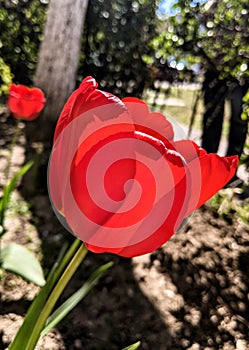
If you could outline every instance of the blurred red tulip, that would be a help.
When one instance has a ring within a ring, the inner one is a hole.
[[[50,160],[49,175],[49,183],[50,197],[56,214],[67,229],[81,239],[92,252],[110,252],[126,257],[131,257],[151,252],[165,243],[181,226],[184,220],[227,183],[235,173],[238,162],[238,156],[221,157],[216,154],[207,154],[206,151],[190,140],[174,139],[176,129],[163,114],[149,111],[145,102],[136,98],[126,98],[122,101],[112,94],[98,90],[96,81],[91,77],[87,77],[69,99],[64,108],[58,121],[55,133],[54,144]]]
[[[9,91],[9,95],[7,103],[10,110],[15,118],[22,119],[30,121],[36,119],[44,107],[46,101],[43,92],[38,88],[30,88],[24,85],[18,85],[11,83]]]

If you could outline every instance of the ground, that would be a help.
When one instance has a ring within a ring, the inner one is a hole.
[[[141,350],[169,350],[173,349],[210,350],[220,349],[229,350],[249,350],[248,330],[249,326],[249,281],[248,277],[249,255],[249,225],[236,216],[220,216],[207,205],[197,211],[182,229],[165,245],[154,253],[132,259],[125,259],[109,254],[96,255],[89,253],[63,295],[63,300],[80,286],[94,268],[111,259],[115,264],[93,290],[69,315],[62,323],[39,343],[37,350],[72,350],[76,349],[93,350],[120,350],[126,346],[139,340],[141,341]],[[45,193],[38,193],[28,200],[22,197],[22,187],[13,196],[6,223],[9,230],[3,239],[2,246],[11,240],[24,244],[40,258],[46,272],[56,257],[59,248],[65,240],[69,241],[71,237],[57,222]],[[0,283],[0,349],[6,349],[21,323],[29,305],[39,288],[9,273],[2,273]],[[3,174],[6,166],[6,159],[15,122],[4,113],[0,118],[1,147],[0,160],[1,184],[4,178]],[[14,151],[12,172],[24,161],[24,150],[25,140],[22,135]]]

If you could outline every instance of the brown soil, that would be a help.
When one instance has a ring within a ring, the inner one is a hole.
[[[205,206],[195,213],[186,226],[163,247],[151,254],[131,259],[126,259],[108,254],[96,255],[89,253],[63,295],[62,300],[79,288],[93,269],[105,262],[112,260],[114,265],[93,290],[69,315],[62,323],[39,343],[37,350],[72,350],[76,349],[93,350],[117,350],[141,339],[141,350],[166,350],[170,349],[213,350],[217,349],[232,350],[249,350],[249,281],[248,277],[249,255],[249,226],[236,218],[221,218]],[[58,223],[52,211],[46,194],[40,193],[28,200],[32,207],[23,216],[10,209],[7,220],[8,232],[4,237],[2,246],[11,240],[27,245],[42,261],[46,272],[51,265],[63,241],[71,239],[71,235],[63,230]],[[9,273],[2,273],[0,289],[0,349],[6,349],[21,323],[26,311],[39,288]],[[0,120],[1,128],[1,152],[0,157],[1,183],[8,153],[8,149],[14,122],[3,113]],[[25,139],[21,137],[14,153],[12,171],[22,163],[23,159]],[[20,203],[22,196],[17,190],[13,197]]]

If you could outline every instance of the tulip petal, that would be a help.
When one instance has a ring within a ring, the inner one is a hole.
[[[187,216],[202,205],[208,200],[228,182],[234,175],[236,171],[238,164],[238,156],[221,157],[216,154],[204,154],[202,157],[196,158],[188,164],[189,175],[190,175],[192,185],[191,194],[187,211],[185,216]]]
[[[157,249],[169,240],[172,236],[178,229],[183,220],[183,216],[179,221],[179,215],[181,215],[181,205],[183,201],[183,193],[185,193],[186,184],[185,179],[182,179],[171,192],[167,193],[155,206],[155,211],[162,211],[162,215],[164,215],[163,203],[167,203],[173,196],[175,199],[172,208],[162,225],[149,235],[149,236],[137,243],[130,246],[128,241],[125,246],[118,248],[111,248],[107,245],[103,246],[95,246],[90,244],[86,244],[88,249],[96,253],[100,253],[107,252],[119,255],[128,258],[138,256],[149,253]],[[141,233],[145,230],[145,226],[148,224],[145,220],[138,229]],[[137,232],[133,232],[133,235],[137,234]],[[179,224],[176,227],[176,221]]]
[[[191,162],[193,160],[206,154],[206,151],[202,148],[201,148],[194,142],[190,140],[182,140],[178,141],[175,141],[174,144],[175,150],[183,156],[187,163]]]
[[[195,143],[189,140],[181,140],[182,136],[178,131],[173,121],[169,121],[162,113],[150,112],[146,102],[130,97],[122,101],[112,94],[98,90],[96,81],[91,77],[87,77],[69,99],[60,116],[56,129],[49,171],[50,196],[56,213],[63,224],[86,244],[91,251],[99,253],[108,252],[127,257],[131,257],[149,253],[161,246],[178,230],[185,218],[200,206],[228,182],[235,172],[238,162],[238,157],[220,157],[215,154],[208,154]],[[181,141],[173,141],[175,129],[175,139]]]
[[[155,250],[167,241],[179,227],[183,220],[185,211],[181,207],[185,205],[186,189],[186,171],[185,162],[181,155],[174,151],[163,148],[160,142],[149,136],[136,134],[139,139],[154,147],[161,155],[161,157],[152,151],[144,152],[146,149],[142,143],[141,147],[136,148],[136,171],[133,176],[133,180],[140,184],[141,190],[140,201],[129,211],[122,210],[122,214],[113,213],[104,224],[86,244],[90,250],[100,253],[107,252],[118,254],[125,257],[130,257],[144,254]],[[126,206],[130,199],[128,194],[124,203]],[[118,167],[116,169],[116,177],[120,176]],[[98,239],[99,245],[92,243],[97,241],[97,237],[101,237]],[[108,228],[116,229],[113,233]],[[131,189],[129,194],[133,193]],[[147,165],[146,169],[143,165]]]
[[[78,89],[74,91],[68,100],[63,109],[59,118],[56,128],[54,136],[54,142],[65,127],[74,119],[78,117],[84,113],[92,109],[103,106],[107,104],[110,104],[117,109],[117,114],[122,113],[125,109],[124,105],[119,98],[115,96],[110,93],[102,91],[97,89],[98,85],[96,81],[92,77],[88,76],[83,80]],[[98,117],[102,118],[101,111],[99,111]],[[108,118],[110,118],[110,116],[103,115]],[[112,118],[114,114],[112,110]],[[88,123],[91,121],[89,119]]]
[[[42,110],[46,101],[43,92],[38,88],[28,88],[27,86],[21,85],[11,84],[9,91],[9,97],[7,102],[10,109],[13,115],[17,118],[28,120],[34,120]]]
[[[141,100],[136,98],[129,97],[122,100],[125,104],[136,126],[136,130],[144,133],[156,138],[160,140],[164,143],[167,148],[173,149],[172,144],[174,133],[173,128],[171,124],[162,113],[156,112],[149,112],[149,108],[145,102]]]

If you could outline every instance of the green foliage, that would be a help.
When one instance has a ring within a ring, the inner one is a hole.
[[[244,148],[243,153],[241,156],[240,160],[240,164],[245,166],[248,172],[249,170],[249,141],[245,144]]]
[[[243,109],[242,116],[241,116],[243,120],[249,120],[249,89],[246,94],[243,98]]]
[[[245,223],[249,223],[249,204],[248,200],[240,201],[236,196],[233,189],[229,188],[221,190],[216,194],[209,200],[208,205],[211,209],[218,213],[220,216],[231,219],[235,217],[242,219]]]
[[[176,67],[181,61],[188,68],[193,68],[193,64],[200,63],[205,67],[210,66],[219,71],[221,78],[236,79],[241,81],[248,80],[249,75],[248,64],[249,43],[248,38],[248,22],[249,2],[246,0],[205,1],[177,0],[174,6],[175,14],[162,24],[164,29],[158,38],[153,41],[152,45],[157,52],[157,55],[166,61],[172,67]]]
[[[61,305],[57,310],[52,313],[53,309],[61,294],[74,274],[80,264],[81,264],[87,253],[87,249],[81,241],[76,239],[69,249],[63,248],[57,261],[50,272],[46,283],[31,305],[27,313],[24,321],[12,343],[9,347],[9,350],[18,350],[23,349],[30,350],[34,350],[35,347],[40,337],[44,336],[50,329],[58,324],[92,289],[107,270],[112,266],[112,262],[110,262],[101,266],[95,271],[92,274],[82,287]]]
[[[9,271],[21,276],[25,279],[34,283],[40,286],[44,286],[45,282],[42,269],[38,261],[29,250],[25,247],[15,243],[11,243],[0,250],[0,265],[3,270]],[[14,191],[20,178],[32,167],[33,163],[32,160],[22,167],[12,178],[9,182],[3,189],[3,194],[0,200],[0,239],[6,233],[6,229],[4,223],[6,212],[9,207],[10,200],[12,192]]]
[[[29,349],[33,349],[38,340],[47,318],[45,319],[44,323],[40,323],[40,317],[42,311],[46,312],[45,306],[49,297],[60,280],[64,273],[67,267],[70,263],[80,244],[80,240],[75,240],[69,249],[67,249],[67,246],[63,246],[57,260],[51,270],[47,278],[46,283],[32,303],[26,315],[23,323],[13,341],[9,347],[10,350],[18,350],[22,348]],[[28,344],[34,344],[33,348],[28,348]]]
[[[156,11],[158,0],[118,0],[112,1],[90,0],[88,8],[84,34],[78,81],[81,81],[83,76],[92,75],[99,81],[102,88],[122,96],[129,94],[141,95],[145,82],[149,77],[150,73],[143,57],[149,56],[152,50],[147,43],[156,35]],[[2,54],[6,64],[10,67],[15,78],[15,82],[27,85],[31,84],[37,61],[38,51],[42,36],[46,16],[47,0],[0,0],[0,18],[1,22],[0,43]]]
[[[0,56],[0,96],[3,95],[7,95],[10,83],[12,82],[13,75],[12,74],[10,68],[4,61]]]
[[[38,261],[30,251],[25,247],[18,244],[12,243],[2,248],[0,255],[1,268],[7,271],[12,272],[20,276],[29,281],[41,286],[45,285],[45,281],[42,269]]]
[[[244,164],[248,172],[249,170],[249,139],[248,139],[244,146],[243,154],[242,155],[240,159],[240,164]],[[247,120],[249,121],[249,89],[246,94],[243,98],[243,111],[241,117],[242,119]]]
[[[58,309],[54,311],[52,315],[48,318],[45,326],[41,333],[41,338],[46,334],[60,322],[64,317],[68,315],[70,311],[72,311],[75,306],[89,293],[103,275],[113,264],[112,261],[101,266],[91,274],[89,278],[78,291],[77,291],[61,305]]]
[[[155,13],[160,0],[118,0],[112,1],[90,0],[86,19],[78,81],[84,76],[91,74],[100,82],[101,87],[120,96],[129,95],[135,95],[140,96],[146,82],[158,76],[156,72],[148,68],[152,65],[157,67],[162,73],[169,72],[163,78],[168,78],[175,73],[175,67],[179,74],[178,79],[187,78],[194,78],[193,69],[198,63],[203,67],[210,65],[218,69],[222,78],[235,78],[242,81],[248,79],[248,54],[249,50],[248,37],[248,20],[249,4],[247,0],[206,1],[200,0],[177,0],[174,5],[174,14],[168,19],[162,20],[160,23]],[[0,0],[0,19],[1,23],[0,40],[0,45],[5,64],[11,69],[16,81],[27,85],[31,84],[37,61],[37,56],[46,17],[46,12],[48,0]],[[208,9],[207,4],[212,4]]]
[[[5,186],[4,187],[3,191],[3,195],[0,199],[0,229],[1,227],[0,235],[0,239],[6,231],[4,227],[4,222],[6,211],[8,207],[10,201],[10,197],[12,193],[16,187],[18,182],[21,178],[24,175],[28,172],[31,167],[32,167],[33,163],[34,162],[30,161],[21,168],[12,178],[9,183]]]
[[[140,340],[139,342],[137,342],[123,349],[124,350],[134,350],[138,349],[141,344]]]
[[[145,82],[149,77],[150,73],[143,57],[150,55],[151,49],[147,43],[156,35],[156,26],[157,22],[156,17],[157,0],[118,0],[112,1],[90,0],[87,15],[84,47],[83,52],[86,54],[81,58],[83,63],[80,69],[80,73],[85,76],[91,74],[100,82],[101,87],[116,94],[121,97],[125,95],[134,95],[141,96]]]
[[[1,54],[4,59],[5,63],[11,70],[15,78],[15,82],[27,85],[31,84],[37,60],[37,56],[40,42],[41,42],[46,15],[46,5],[48,1],[44,0],[0,0],[0,20],[1,24],[0,37]]]

